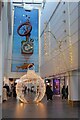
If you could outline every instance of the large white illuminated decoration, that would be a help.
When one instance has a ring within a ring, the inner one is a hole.
[[[26,74],[19,79],[15,81],[17,82],[16,89],[17,97],[20,101],[24,103],[28,103],[29,101],[28,102],[23,93],[23,86],[26,84],[33,83],[34,84],[36,89],[36,93],[34,94],[36,94],[34,99],[33,102],[37,102],[36,103],[41,101],[45,94],[46,87],[45,86],[44,80],[39,76],[36,74],[34,70],[28,70],[27,74]]]

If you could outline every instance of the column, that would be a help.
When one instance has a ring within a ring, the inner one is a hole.
[[[2,101],[2,29],[0,29],[0,104]],[[0,28],[2,28],[2,22],[0,20]]]
[[[0,1],[0,103],[2,103],[2,25],[1,16],[2,18],[1,13],[1,7],[2,5]],[[2,104],[0,104],[0,120],[2,117]]]
[[[79,78],[78,74],[79,74],[78,70],[73,70],[75,71],[71,71],[69,74],[69,78],[68,76],[69,80],[68,78],[69,91],[69,97],[68,98],[71,104],[74,105],[76,104],[77,106],[80,101],[80,98],[78,93],[79,91],[78,92],[79,88],[79,79],[77,78]]]

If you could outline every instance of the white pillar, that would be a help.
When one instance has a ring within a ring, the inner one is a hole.
[[[80,72],[78,72],[78,98],[80,102]]]
[[[69,84],[69,100],[74,101],[79,101],[80,100],[78,94],[78,71],[76,70],[77,71],[73,71],[70,73]]]
[[[68,84],[69,76],[65,76],[65,87],[67,87],[69,83]]]
[[[0,29],[1,27],[0,32],[0,102],[2,102],[2,22],[0,20]]]
[[[3,79],[2,74],[2,24],[1,19],[0,20],[0,103],[3,103],[2,102],[2,77]],[[2,117],[2,104],[1,104],[0,105],[0,120]],[[1,14],[1,8],[2,5],[0,5],[0,11]],[[2,15],[0,14],[0,15],[1,15],[0,18],[1,18],[2,18]],[[1,3],[0,2],[0,4],[1,4]]]

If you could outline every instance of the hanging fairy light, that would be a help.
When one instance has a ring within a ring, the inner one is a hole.
[[[73,58],[72,47],[72,43],[70,39],[69,40],[69,53],[70,65],[72,68]]]
[[[46,89],[44,81],[41,77],[36,74],[34,70],[28,70],[27,74],[23,75],[20,79],[21,80],[17,80],[16,90],[17,96],[17,97],[20,101],[24,103],[28,103],[29,101],[28,102],[24,95],[22,91],[23,87],[24,84],[33,83],[33,81],[36,86],[36,89],[37,89],[38,86],[38,93],[37,90],[36,91],[36,95],[33,101],[33,102],[37,102],[36,103],[41,101],[45,94]]]
[[[45,31],[44,33],[44,53],[46,56],[47,52],[47,36]]]

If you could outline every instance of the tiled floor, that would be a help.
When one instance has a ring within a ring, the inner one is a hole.
[[[10,99],[6,102],[3,103],[2,108],[2,114],[3,118],[78,118],[79,116],[79,108],[77,107],[73,107],[68,104],[66,100],[61,100],[61,98],[59,97],[53,97],[53,101],[48,101],[48,103],[45,96],[44,99],[39,103],[38,104],[32,103],[25,104],[21,103],[14,98]]]

